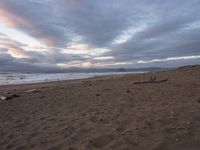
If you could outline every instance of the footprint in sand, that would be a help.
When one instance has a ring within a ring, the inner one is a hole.
[[[27,149],[27,146],[26,145],[22,145],[17,147],[16,146],[16,150],[23,150]]]
[[[59,145],[55,145],[48,148],[47,150],[59,150],[63,149],[63,145],[61,144]]]
[[[111,135],[101,135],[103,136],[99,136],[91,140],[90,141],[91,144],[96,148],[102,148],[109,144],[110,143],[114,140],[114,137]]]

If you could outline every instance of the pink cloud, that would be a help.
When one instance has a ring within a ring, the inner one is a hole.
[[[52,46],[57,44],[55,43],[59,43],[59,39],[55,38],[57,37],[51,36],[46,36],[42,38],[39,39],[42,41],[46,44]]]
[[[19,24],[20,25],[25,26],[31,28],[33,27],[33,24],[25,18],[22,18],[24,17],[18,15],[18,14],[13,13],[8,7],[0,3],[0,21],[4,23],[7,27],[17,28]]]
[[[10,47],[12,48],[9,48],[9,53],[11,53],[11,55],[15,56],[13,57],[25,58],[29,58],[29,57],[25,52],[25,51],[19,48],[14,47]]]
[[[47,45],[53,46],[59,43],[59,35],[55,35],[55,33],[53,30],[49,32],[47,32],[48,30],[43,26],[36,21],[32,20],[32,18],[24,15],[19,12],[14,8],[5,2],[0,2],[0,22],[4,23],[8,28],[13,28],[17,30],[19,30],[37,39],[43,43]]]
[[[30,57],[27,53],[23,48],[20,47],[24,45],[22,44],[17,42],[10,39],[5,35],[1,34],[3,35],[0,35],[0,51],[4,51],[10,53],[13,57],[22,58],[30,58]]]
[[[8,44],[4,44],[0,43],[0,50],[2,51],[6,51],[12,55],[13,57],[22,58],[29,58],[28,54],[21,48],[15,47],[14,45]]]

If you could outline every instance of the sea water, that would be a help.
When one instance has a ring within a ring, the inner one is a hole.
[[[97,73],[13,73],[3,72],[5,73],[0,73],[0,85],[18,84],[32,83],[47,82],[54,81],[67,80],[80,79],[89,78],[97,76],[114,75],[127,74],[134,73],[144,73],[142,72],[115,72]]]

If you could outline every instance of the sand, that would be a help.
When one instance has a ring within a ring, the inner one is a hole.
[[[90,79],[44,83],[22,85],[4,86],[0,86],[0,96],[11,96],[11,98],[4,101],[0,100],[0,150],[200,150],[200,66],[190,66],[175,70],[134,75],[112,76],[92,78]],[[168,81],[162,83],[134,84],[134,82],[149,80],[150,76],[156,76],[158,80],[168,78]],[[28,92],[25,91],[32,90]]]

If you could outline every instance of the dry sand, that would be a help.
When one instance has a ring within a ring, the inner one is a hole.
[[[112,76],[81,80],[34,84],[7,86],[0,86],[0,95],[6,96],[11,95],[11,100],[0,101],[0,150],[99,150],[189,150],[200,150],[200,66],[191,66],[172,71],[149,73],[138,75]],[[158,79],[168,78],[169,81],[161,83],[137,84],[133,82],[147,80],[152,76],[157,76]],[[26,92],[24,91],[37,89],[37,91]]]

